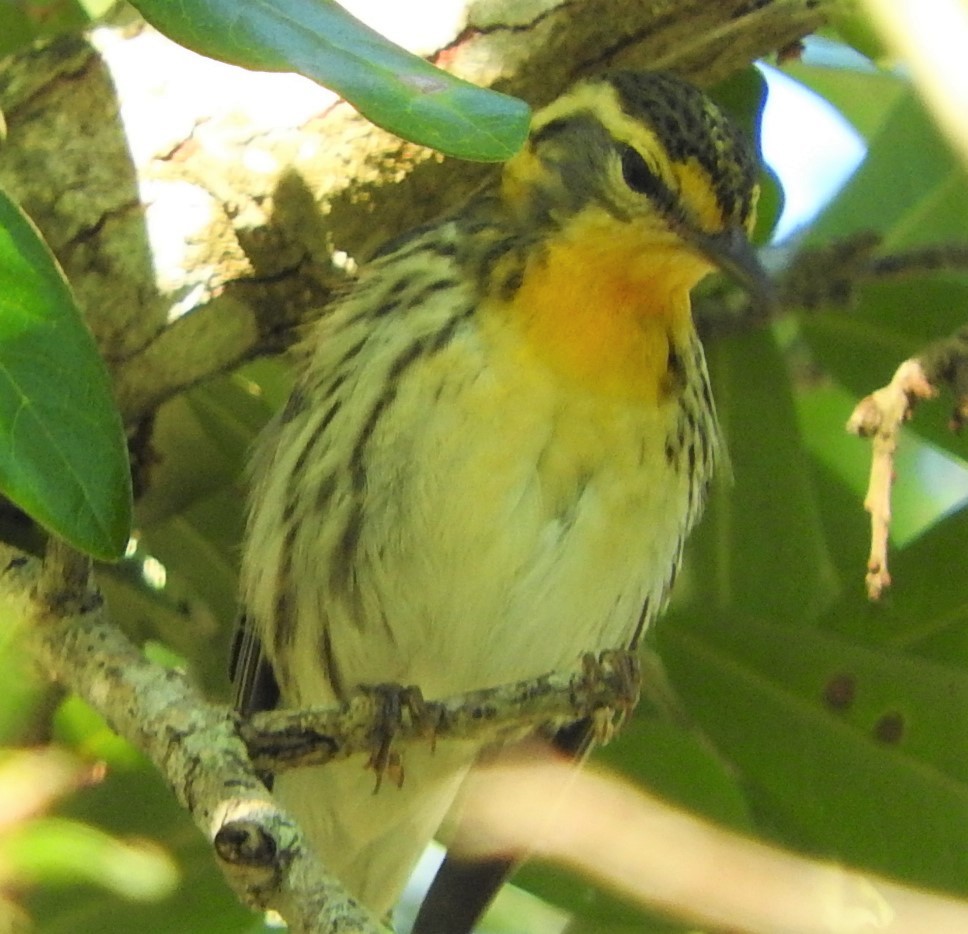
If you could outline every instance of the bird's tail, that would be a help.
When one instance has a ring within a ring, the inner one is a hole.
[[[398,786],[386,776],[377,792],[375,772],[366,767],[361,756],[319,767],[293,769],[276,777],[274,790],[282,804],[297,821],[326,867],[377,917],[383,917],[394,905],[420,855],[443,821],[478,750],[474,744],[440,742],[435,750],[421,746],[408,747],[403,756],[403,782]]]

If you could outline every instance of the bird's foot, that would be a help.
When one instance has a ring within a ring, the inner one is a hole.
[[[376,773],[375,793],[379,792],[385,776],[397,786],[401,787],[405,778],[402,756],[393,747],[394,738],[405,722],[424,723],[428,720],[427,706],[418,687],[395,684],[362,685],[359,690],[371,698],[376,708],[373,727],[370,733],[370,756],[366,765]]]
[[[587,683],[592,690],[607,684],[615,697],[609,704],[596,709],[592,716],[592,728],[597,742],[603,745],[611,740],[638,704],[641,685],[641,669],[638,654],[632,650],[605,650],[597,656],[587,652],[582,659]]]

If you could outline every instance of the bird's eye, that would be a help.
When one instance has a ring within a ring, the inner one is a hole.
[[[621,162],[623,177],[627,185],[635,192],[646,195],[655,195],[663,186],[661,180],[654,174],[641,154],[633,146],[625,145],[621,147]]]

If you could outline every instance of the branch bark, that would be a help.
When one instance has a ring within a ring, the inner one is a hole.
[[[106,719],[110,727],[150,757],[206,838],[214,842],[220,868],[241,900],[254,909],[279,911],[294,931],[316,934],[378,934],[383,930],[326,871],[304,841],[300,830],[275,803],[250,762],[231,710],[206,703],[181,673],[148,661],[109,620],[99,595],[91,584],[86,561],[55,542],[44,564],[0,544],[0,603],[8,619],[19,620],[25,647],[48,677],[75,691]]]

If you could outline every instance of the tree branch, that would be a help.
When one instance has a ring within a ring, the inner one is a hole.
[[[0,603],[10,618],[21,621],[25,646],[49,678],[73,690],[105,718],[110,727],[149,757],[214,848],[221,869],[242,902],[258,910],[276,909],[296,932],[376,932],[382,929],[320,865],[292,820],[279,808],[259,777],[264,772],[373,752],[387,727],[378,691],[363,692],[340,709],[266,712],[243,724],[229,708],[207,703],[180,672],[149,662],[112,623],[90,576],[90,561],[54,540],[43,563],[0,544]],[[484,744],[531,733],[543,725],[559,725],[613,710],[628,711],[637,701],[637,667],[628,668],[628,653],[606,653],[600,663],[586,660],[580,673],[558,674],[420,706],[417,715],[390,724],[392,743],[428,742],[452,738],[475,739]]]
[[[722,281],[719,288],[698,297],[694,303],[694,314],[705,338],[741,332],[769,323],[785,314],[835,309],[850,309],[855,304],[859,290],[865,285],[876,282],[893,282],[931,274],[968,271],[968,243],[943,243],[887,253],[877,253],[882,239],[872,231],[862,231],[819,246],[798,250],[776,274],[777,295],[775,303],[768,310],[753,304],[732,284]],[[765,259],[774,267],[790,248],[782,246],[765,248]]]
[[[433,742],[450,739],[475,740],[483,746],[519,739],[540,729],[551,730],[587,718],[599,719],[603,711],[607,718],[600,724],[604,739],[610,738],[612,710],[623,716],[638,703],[639,671],[635,657],[625,652],[606,652],[599,661],[587,655],[579,672],[552,672],[534,679],[473,692],[440,701],[403,703],[400,715],[387,724],[382,702],[385,689],[362,691],[339,708],[284,709],[256,714],[240,725],[239,731],[257,769],[274,771],[325,763],[361,752],[371,753],[388,727],[394,743]]]
[[[97,591],[89,584],[86,562],[58,544],[44,564],[0,544],[0,602],[7,618],[20,621],[25,646],[48,676],[75,691],[106,719],[112,728],[151,758],[205,836],[214,842],[220,868],[244,904],[258,910],[274,909],[287,919],[292,931],[319,934],[328,932],[376,934],[383,929],[325,871],[290,818],[276,804],[250,763],[230,709],[206,704],[181,673],[149,662],[108,619]]]

